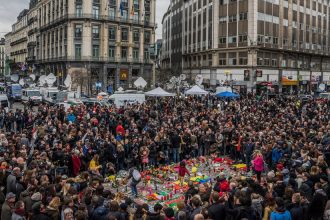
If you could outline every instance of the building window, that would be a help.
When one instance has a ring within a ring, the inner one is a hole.
[[[109,58],[110,58],[114,59],[115,57],[115,47],[114,46],[110,46],[109,49],[109,55],[108,53]]]
[[[277,61],[277,59],[272,59],[272,65],[273,67],[277,67],[278,66]]]
[[[93,18],[95,19],[99,19],[100,6],[98,5],[93,5],[93,11],[92,9]]]
[[[124,41],[128,41],[128,28],[122,28],[121,31],[121,40]]]
[[[135,11],[134,12],[133,17],[133,21],[136,22],[140,21],[139,20],[139,12]]]
[[[116,27],[109,27],[109,40],[116,40]]]
[[[237,65],[237,59],[235,58],[229,58],[228,62],[229,60],[228,64],[231,65]]]
[[[229,22],[237,22],[237,15],[235,14],[236,15],[232,15],[228,17]]]
[[[121,14],[122,12],[122,19],[123,21],[127,21],[128,19],[128,11],[126,10],[122,10]]]
[[[139,48],[133,48],[133,59],[137,61],[139,58]]]
[[[81,17],[82,15],[82,4],[80,3],[78,4],[77,2],[76,7],[76,15],[77,17]]]
[[[75,57],[77,58],[81,58],[81,44],[76,44],[75,47]]]
[[[93,45],[92,50],[92,56],[95,58],[99,57],[99,45]]]
[[[127,48],[126,47],[122,47],[121,52],[121,58],[123,59],[127,59]]]
[[[245,20],[247,20],[247,12],[244,12],[239,14],[239,19],[240,21]]]
[[[219,40],[219,44],[226,44],[226,37],[220,37]]]
[[[134,29],[136,30],[133,30],[133,41],[135,42],[139,42],[140,37],[140,33],[138,29]]]
[[[133,0],[134,9],[137,9],[138,11],[139,7],[139,0]]]
[[[228,37],[228,43],[236,43],[237,41],[237,37],[235,36],[230,36],[232,37]]]
[[[145,31],[144,34],[144,40],[145,44],[149,44],[150,42],[150,31]]]
[[[78,24],[76,25],[75,26],[75,38],[82,38],[82,31],[83,25],[82,24]]]
[[[149,49],[147,48],[145,48],[144,51],[144,58],[147,62],[150,58],[149,53]]]
[[[92,27],[92,35],[93,39],[99,39],[100,35],[99,37],[99,26],[95,25]]]
[[[247,42],[247,35],[240,35],[239,37],[239,41],[240,43]]]
[[[109,10],[109,18],[110,20],[114,20],[116,16],[116,12],[115,8],[110,7]]]

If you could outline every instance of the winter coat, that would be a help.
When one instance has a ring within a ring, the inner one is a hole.
[[[10,174],[7,178],[7,193],[12,192],[15,194],[16,194],[16,182],[17,184],[16,176],[14,174]]]
[[[226,212],[225,207],[224,205],[219,203],[214,203],[216,204],[212,204],[208,209],[209,218],[213,219],[214,220],[219,220],[226,219]]]
[[[53,220],[58,220],[60,215],[59,210],[53,208],[48,206],[46,209],[46,214]]]
[[[1,214],[1,220],[11,220],[11,216],[12,214],[11,209],[7,202],[7,201],[2,205]]]
[[[11,217],[11,220],[25,220],[25,217],[17,214],[14,212]]]
[[[323,189],[318,189],[314,194],[314,195],[309,207],[309,211],[310,217],[321,218],[323,215],[327,200],[327,196]]]
[[[270,220],[291,220],[291,215],[289,211],[286,211],[282,213],[276,212],[272,212],[270,216]]]
[[[258,156],[253,160],[254,170],[258,172],[262,172],[264,169],[264,161],[262,157],[260,156]]]
[[[303,208],[298,204],[292,204],[292,205],[288,207],[290,208],[288,208],[290,212],[292,220],[302,220],[304,217]]]

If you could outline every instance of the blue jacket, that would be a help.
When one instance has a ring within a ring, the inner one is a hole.
[[[290,220],[292,219],[291,216],[290,212],[288,211],[283,212],[285,213],[272,212],[270,216],[270,220]]]
[[[274,149],[273,147],[272,154],[272,161],[276,163],[278,163],[278,161],[282,158],[283,154],[282,150],[279,149],[275,147]]]
[[[74,123],[76,118],[74,114],[69,114],[67,117],[67,119],[68,121],[73,123],[73,121]]]

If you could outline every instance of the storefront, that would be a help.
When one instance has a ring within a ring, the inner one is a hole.
[[[327,91],[325,92],[330,92],[330,72],[323,72],[323,78],[322,80],[323,82],[326,86],[325,90]]]
[[[261,73],[261,75],[257,76],[256,81],[257,79],[256,88],[256,93],[259,95],[264,94],[268,92],[270,94],[277,94],[279,91],[279,85],[278,80],[279,82],[279,71],[277,70],[271,70],[263,69]]]
[[[282,83],[281,81],[282,87],[282,93],[285,94],[297,94],[298,90],[298,86],[299,84],[297,71],[286,71],[286,70],[282,72]]]
[[[311,75],[310,88],[311,90],[309,91],[313,92],[317,92],[318,90],[318,86],[321,80],[322,74],[321,72],[312,72]]]
[[[310,79],[311,75],[310,71],[300,71],[299,74],[298,78],[299,80],[299,93],[304,94],[306,94],[310,92]]]

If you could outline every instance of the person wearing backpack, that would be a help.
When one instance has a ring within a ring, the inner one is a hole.
[[[141,180],[141,175],[139,171],[134,167],[133,167],[129,169],[129,174],[128,176],[125,180],[126,183],[129,179],[131,179],[130,188],[131,186],[132,195],[136,197],[138,196],[137,186]]]

